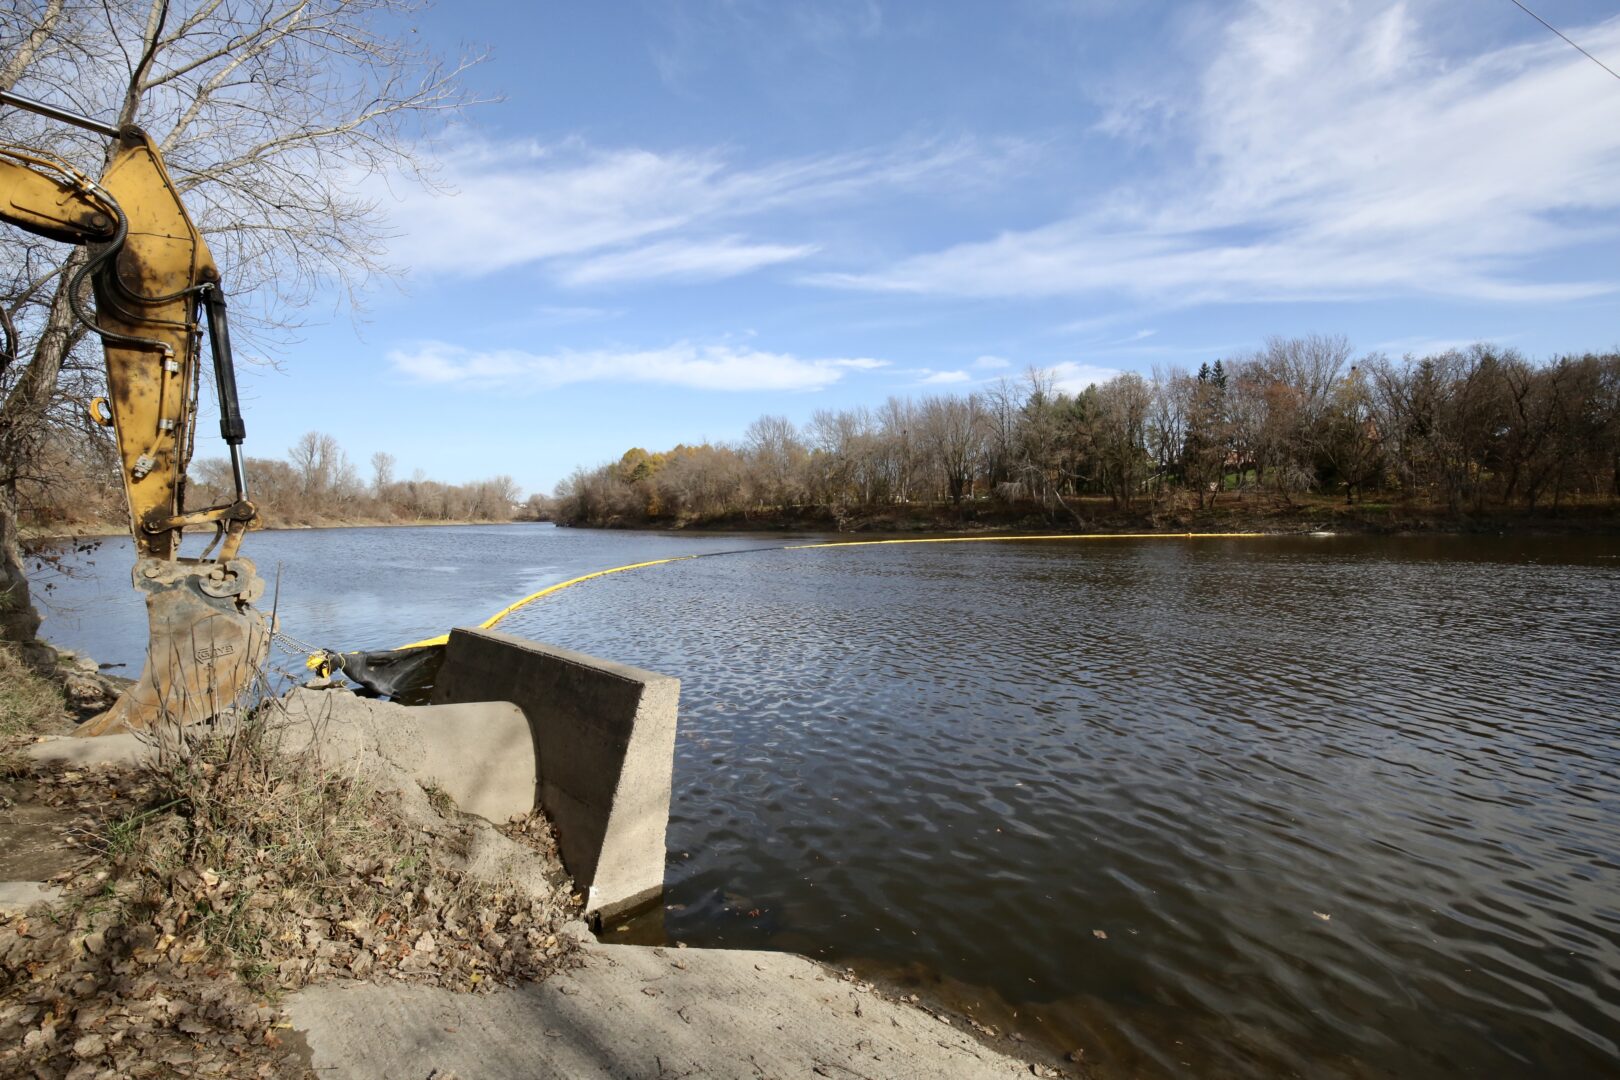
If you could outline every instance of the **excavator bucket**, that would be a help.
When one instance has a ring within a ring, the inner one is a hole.
[[[220,563],[191,560],[139,559],[134,572],[134,585],[146,595],[151,641],[147,661],[139,679],[105,712],[85,722],[74,733],[80,736],[153,731],[172,725],[183,726],[218,716],[242,698],[267,660],[272,626],[250,605],[263,593],[264,585],[249,560],[237,558]]]

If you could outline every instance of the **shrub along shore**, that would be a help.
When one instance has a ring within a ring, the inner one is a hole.
[[[284,459],[249,457],[244,461],[250,495],[259,511],[258,528],[305,528],[396,525],[499,523],[536,515],[539,502],[519,504],[520,487],[506,474],[460,484],[432,480],[419,469],[406,478],[397,477],[395,459],[384,451],[373,454],[365,476],[331,435],[309,431],[288,450]],[[20,532],[25,539],[124,534],[128,529],[127,511],[110,440],[99,430],[73,430],[52,433],[42,451],[45,459],[36,477],[19,480]],[[218,458],[197,460],[190,468],[186,499],[188,509],[229,502],[236,496],[230,463]]]

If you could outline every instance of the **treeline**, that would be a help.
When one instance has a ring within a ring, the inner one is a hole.
[[[394,456],[381,451],[372,455],[368,472],[363,475],[331,435],[310,431],[298,440],[283,459],[247,458],[245,463],[251,498],[258,507],[263,525],[270,526],[412,521],[511,521],[517,514],[520,488],[507,474],[459,485],[431,480],[419,469],[408,480],[396,478]],[[229,501],[234,491],[227,459],[207,459],[192,466],[189,506]]]
[[[551,512],[562,522],[580,524],[684,523],[778,514],[790,508],[819,507],[840,521],[846,512],[907,505],[1031,507],[1052,517],[1081,516],[1076,503],[1089,497],[1126,510],[1171,502],[1202,510],[1233,494],[1267,494],[1285,505],[1314,494],[1355,503],[1371,494],[1463,513],[1510,507],[1533,511],[1620,498],[1620,354],[1568,356],[1541,363],[1486,345],[1396,361],[1376,353],[1356,359],[1343,336],[1269,340],[1263,350],[1186,370],[1155,370],[1150,378],[1130,372],[1072,394],[1057,388],[1054,374],[1033,369],[966,395],[891,398],[879,409],[819,410],[802,429],[782,417],[761,417],[738,445],[683,445],[659,454],[632,448],[618,462],[576,471],[557,488]]]
[[[538,501],[526,507],[519,505],[520,488],[510,476],[503,475],[460,485],[431,480],[418,470],[406,480],[395,477],[395,459],[384,451],[372,455],[368,472],[362,474],[331,435],[309,431],[281,458],[245,458],[250,497],[259,509],[259,527],[278,527],[407,522],[509,521],[518,516],[534,516]],[[123,524],[127,518],[110,443],[89,433],[81,439],[63,434],[47,448],[51,466],[49,480],[30,489],[23,520],[35,530]],[[232,500],[235,492],[228,460],[219,458],[195,461],[190,469],[186,503],[188,510]]]

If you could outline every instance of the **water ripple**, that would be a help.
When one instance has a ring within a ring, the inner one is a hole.
[[[1613,1032],[1620,1029],[1620,871],[1620,747],[1614,682],[1620,571],[1596,560],[1480,556],[1489,545],[1350,540],[1204,544],[1022,545],[769,553],[680,565],[656,577],[611,579],[530,617],[523,631],[683,676],[683,730],[723,747],[727,768],[681,753],[672,834],[670,935],[696,943],[801,948],[881,966],[924,963],[945,979],[1016,1005],[1123,1073],[1222,1075],[1400,1076],[1620,1070]],[[728,892],[750,901],[744,911],[703,899]]]
[[[780,551],[681,562],[588,582],[519,613],[504,629],[682,677],[665,923],[671,937],[696,944],[792,949],[893,974],[1022,1024],[1117,1075],[1405,1077],[1620,1074],[1620,552],[1615,541],[1464,537],[987,544]],[[778,538],[690,537],[512,527],[255,534],[261,568],[287,562],[281,614],[293,633],[348,648],[385,646],[474,620],[539,587],[599,568],[672,555],[781,544]],[[104,557],[95,572],[53,594],[69,613],[76,599],[98,619],[47,625],[55,638],[107,661],[139,661],[140,606],[98,599],[125,594],[128,563]]]

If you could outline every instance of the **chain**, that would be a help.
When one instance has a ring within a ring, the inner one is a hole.
[[[323,651],[320,647],[303,641],[284,632],[277,630],[272,633],[272,637],[275,643],[292,655],[307,656]]]

